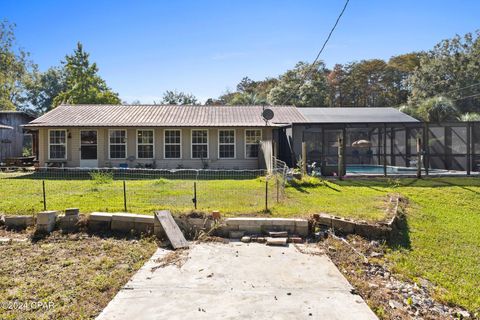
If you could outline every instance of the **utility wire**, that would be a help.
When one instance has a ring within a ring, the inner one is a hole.
[[[454,101],[463,100],[468,98],[472,98],[475,97],[480,96],[480,93],[476,93],[478,94],[469,95],[471,96],[466,96],[456,99],[454,99]]]
[[[336,20],[335,24],[334,24],[329,33],[321,48],[312,64],[310,68],[314,68],[313,67],[318,60],[320,56],[325,48],[332,35],[338,24],[346,9],[348,5],[350,0],[346,0],[344,6]],[[288,100],[290,100],[306,79],[310,72],[309,71],[311,70],[307,70],[297,88],[291,92],[289,96],[285,99],[282,105],[285,105]]]
[[[448,94],[454,92],[463,90],[469,88],[473,87],[478,86],[480,85],[480,81],[479,83],[477,83],[463,87],[452,90],[445,92],[441,93],[444,94]]]

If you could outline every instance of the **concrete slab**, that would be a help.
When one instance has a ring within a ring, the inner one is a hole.
[[[133,277],[106,307],[97,319],[103,320],[118,319],[281,319],[345,319],[368,320],[377,318],[360,296],[352,294],[350,285],[327,256],[301,253],[295,246],[279,247],[270,247],[263,244],[232,242],[228,244],[210,243],[193,244],[184,254],[189,256],[182,267],[170,265],[163,268],[151,269],[159,265],[158,259],[173,251],[159,249],[153,256]],[[312,246],[298,245],[309,252],[318,253],[318,249]]]

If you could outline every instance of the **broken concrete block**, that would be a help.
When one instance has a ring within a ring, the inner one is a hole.
[[[267,238],[266,244],[268,245],[277,246],[286,246],[287,244],[287,238]]]
[[[55,223],[56,217],[58,213],[58,211],[44,211],[37,214],[37,224],[44,224]]]
[[[76,216],[74,215],[78,216],[79,214],[79,209],[77,208],[68,208],[66,209],[65,210],[65,216]]]
[[[149,234],[154,232],[154,216],[144,215],[136,215],[134,219],[135,226],[134,228],[136,233],[145,233]]]
[[[57,214],[58,214],[58,211],[42,211],[44,212],[40,212],[37,216],[37,224],[36,228],[37,232],[45,232],[49,233],[53,231],[55,227]]]
[[[241,238],[241,242],[247,243],[251,242],[251,237],[247,236],[244,236]]]
[[[110,230],[111,223],[112,219],[112,214],[110,213],[98,212],[94,212],[89,215],[88,220],[88,228],[92,230],[99,231],[101,230],[106,231]]]
[[[229,233],[229,237],[233,239],[239,239],[243,237],[245,233],[244,231],[230,231]]]
[[[243,226],[239,228],[239,230],[243,231],[248,234],[254,235],[255,234],[262,234],[263,228],[260,226]]]
[[[57,217],[57,219],[59,227],[62,231],[75,231],[78,229],[79,215],[71,215],[67,216],[65,215],[61,215]]]
[[[354,233],[355,227],[355,222],[346,220],[344,219],[336,219],[336,218],[331,220],[332,226],[333,229],[343,234],[349,234]]]
[[[111,229],[112,231],[125,232],[129,232],[135,229],[135,216],[134,214],[124,213],[116,213],[112,215],[111,225]]]
[[[22,216],[19,215],[15,216],[4,216],[5,227],[9,228],[20,229],[24,229],[34,224],[34,218],[31,216]]]
[[[255,240],[257,243],[264,243],[266,242],[266,238],[264,237],[256,237]]]
[[[331,227],[331,222],[332,218],[330,215],[323,213],[319,213],[321,214],[316,214],[315,213],[314,218],[316,222],[317,223],[321,225],[328,226],[326,227]]]
[[[288,242],[293,243],[302,243],[304,242],[303,238],[299,237],[289,237],[288,240]]]
[[[273,231],[268,233],[270,237],[277,238],[279,238],[288,237],[288,233],[287,231],[283,231],[273,232]]]

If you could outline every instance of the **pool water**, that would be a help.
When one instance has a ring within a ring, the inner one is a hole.
[[[346,174],[384,174],[384,167],[381,165],[347,165],[346,170]],[[401,167],[387,166],[387,174],[414,174],[418,168],[415,167]],[[429,171],[439,171],[437,170],[431,170]]]

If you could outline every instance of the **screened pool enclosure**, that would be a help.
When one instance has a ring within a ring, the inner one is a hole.
[[[331,175],[379,174],[394,175],[415,175],[417,170],[417,163],[420,159],[422,174],[448,174],[459,173],[469,175],[480,170],[480,122],[424,123],[416,121],[409,122],[359,123],[296,123],[282,129],[280,133],[280,140],[279,153],[290,166],[296,166],[302,163],[302,150],[306,159],[308,171],[326,176]]]

